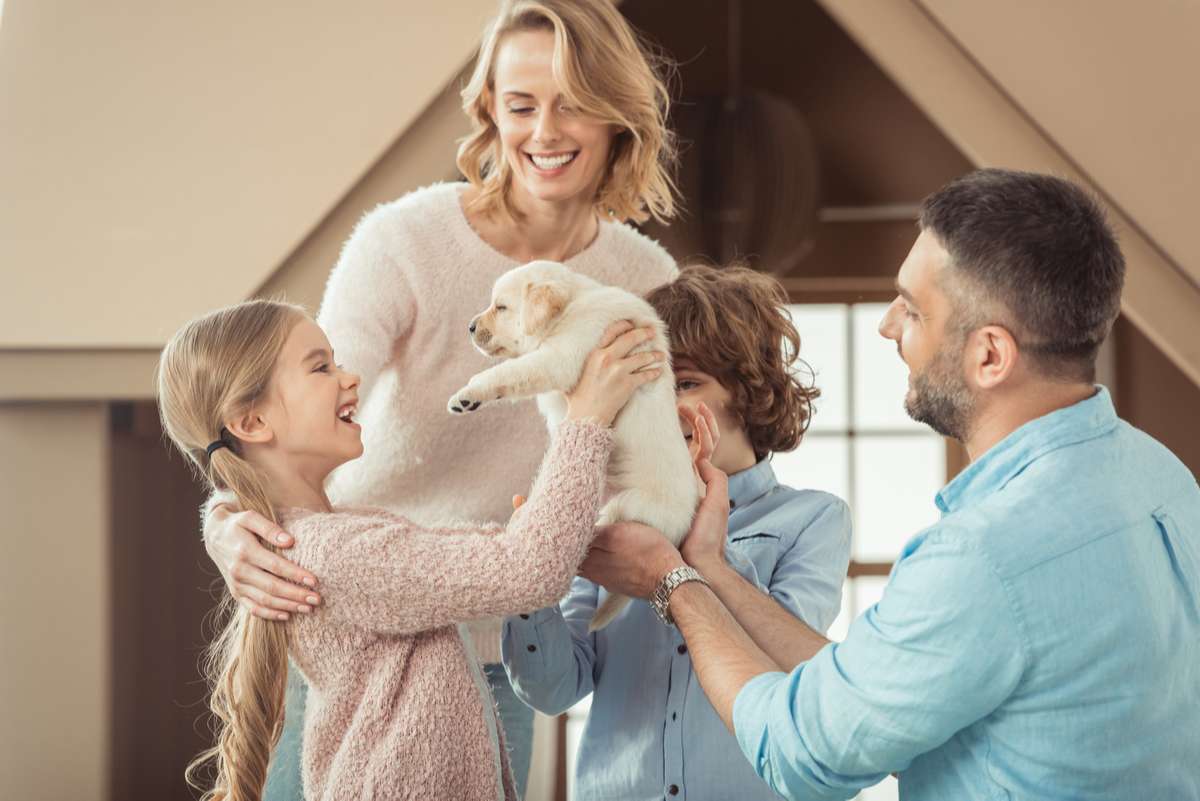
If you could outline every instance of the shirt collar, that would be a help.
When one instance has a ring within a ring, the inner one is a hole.
[[[1084,400],[1025,423],[991,448],[944,487],[936,496],[936,504],[943,514],[956,511],[1000,489],[1037,458],[1055,449],[1099,436],[1112,429],[1118,421],[1108,389],[1098,384],[1096,393]]]
[[[731,510],[748,505],[764,495],[778,484],[775,474],[768,458],[764,458],[751,467],[729,476],[728,483],[728,490]]]

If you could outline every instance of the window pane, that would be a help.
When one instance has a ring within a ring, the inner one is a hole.
[[[881,429],[920,430],[924,427],[910,419],[904,410],[903,401],[908,389],[908,368],[899,357],[895,343],[880,336],[877,330],[879,322],[887,308],[887,304],[857,304],[853,308],[854,353],[854,428],[858,430]]]
[[[854,555],[858,561],[894,561],[905,543],[916,533],[939,519],[933,497],[945,482],[945,443],[938,436],[876,435],[856,437],[852,445],[855,463]]]
[[[844,640],[850,623],[854,617],[853,607],[855,586],[858,579],[848,579],[844,582],[841,600],[841,609],[837,617],[825,634],[828,639],[839,642]]]
[[[801,338],[800,358],[814,371],[816,385],[821,391],[821,397],[814,402],[815,412],[812,419],[811,430],[843,430],[847,427],[848,413],[847,367],[848,359],[847,330],[848,307],[837,304],[804,304],[787,306]],[[813,380],[801,367],[803,381],[807,384]]]
[[[849,499],[849,441],[847,437],[834,435],[815,435],[810,432],[803,438],[800,446],[794,451],[775,454],[772,459],[772,466],[780,483],[798,489],[816,489],[829,492],[843,499]]]
[[[566,739],[566,755],[567,799],[575,798],[574,787],[576,762],[581,738],[586,720],[591,706],[592,696],[590,693],[565,712],[567,716]]]
[[[868,609],[881,599],[887,582],[887,577],[881,576],[860,576],[853,580],[855,585],[853,601],[854,617],[860,616]]]
[[[899,797],[898,788],[898,782],[896,778],[890,775],[878,784],[872,787],[864,789],[857,798],[861,801],[898,801]]]

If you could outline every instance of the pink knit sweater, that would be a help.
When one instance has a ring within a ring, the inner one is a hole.
[[[520,613],[550,605],[564,595],[590,541],[612,443],[611,430],[596,424],[567,421],[559,428],[526,504],[507,525],[476,528],[424,528],[388,510],[345,507],[329,514],[297,509],[279,510],[283,523],[298,541],[293,553],[298,562],[321,577],[325,602],[314,614],[293,617],[291,655],[310,685],[305,718],[302,772],[306,799],[440,799],[460,801],[516,799],[512,777],[496,720],[494,705],[485,706],[477,687],[478,673],[454,624],[477,617]]]
[[[318,320],[331,341],[338,362],[361,376],[359,419],[363,427],[364,455],[334,473],[326,490],[335,505],[388,507],[422,524],[438,525],[461,521],[506,521],[514,494],[525,494],[547,444],[546,426],[532,401],[493,405],[473,415],[451,415],[445,410],[448,398],[489,362],[471,346],[467,328],[472,317],[488,305],[493,281],[518,263],[491,248],[471,227],[459,202],[465,183],[432,185],[374,209],[361,220],[330,276]],[[602,222],[594,242],[565,263],[587,276],[641,294],[671,279],[676,270],[674,261],[661,246],[622,223]],[[477,653],[484,662],[499,662],[499,626],[474,626]]]

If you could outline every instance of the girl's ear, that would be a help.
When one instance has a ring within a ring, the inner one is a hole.
[[[251,409],[244,414],[226,421],[225,428],[241,442],[262,444],[273,440],[274,436],[273,430],[269,422],[255,409]]]
[[[560,282],[551,282],[528,284],[524,291],[521,312],[521,326],[526,336],[539,336],[561,315],[569,300],[568,288]]]

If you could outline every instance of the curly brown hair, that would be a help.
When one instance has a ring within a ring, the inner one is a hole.
[[[652,291],[645,297],[668,326],[673,359],[686,359],[713,377],[733,396],[730,411],[739,419],[759,460],[774,452],[784,452],[797,448],[809,424],[813,401],[821,394],[815,386],[803,382],[797,372],[813,376],[810,367],[799,358],[800,337],[787,310],[788,297],[782,285],[773,277],[739,265],[717,268],[705,265],[684,266],[675,280]]]

